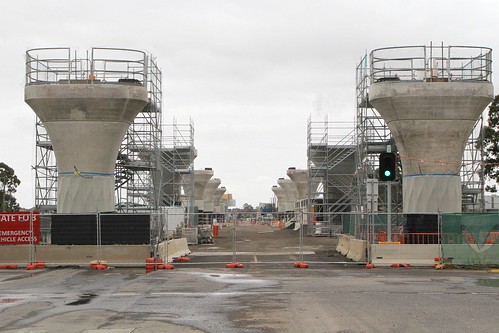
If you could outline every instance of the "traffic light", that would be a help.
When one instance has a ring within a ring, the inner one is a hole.
[[[391,153],[385,152],[380,154],[379,159],[379,180],[382,181],[392,181],[395,179],[396,173],[396,157],[395,153]]]

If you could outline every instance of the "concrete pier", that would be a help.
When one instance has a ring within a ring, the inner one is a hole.
[[[214,194],[213,197],[213,211],[217,213],[223,213],[224,211],[221,206],[221,201],[223,196],[226,191],[226,188],[223,186],[216,189]]]
[[[370,101],[386,122],[395,140],[401,158],[403,174],[403,213],[435,213],[439,210],[446,212],[461,212],[461,185],[459,173],[464,147],[476,121],[494,95],[493,85],[486,81],[425,82],[399,81],[375,82],[370,88]]]
[[[194,194],[195,206],[200,210],[204,210],[204,195],[206,187],[209,181],[214,174],[214,170],[207,168],[203,170],[194,170]]]
[[[204,197],[204,211],[207,212],[213,212],[213,200],[215,192],[220,184],[221,184],[221,180],[218,178],[214,178],[209,180],[205,188]]]
[[[288,210],[289,204],[285,193],[283,188],[279,186],[275,185],[273,187],[272,185],[272,190],[275,195],[276,196],[278,201],[277,203],[279,212],[284,212]]]
[[[288,203],[286,209],[286,211],[290,211],[294,210],[294,205],[297,200],[298,196],[298,192],[295,185],[292,180],[289,179],[279,178],[277,182],[279,186],[283,189]]]
[[[114,183],[114,168],[120,145],[128,128],[137,114],[144,108],[148,100],[146,88],[140,84],[121,83],[109,84],[88,82],[80,83],[25,85],[25,101],[32,108],[43,123],[49,135],[56,156],[58,176],[57,213],[66,213],[107,212],[115,210]]]
[[[307,198],[308,188],[308,170],[306,169],[297,169],[293,167],[289,167],[287,171],[287,176],[292,180],[295,185],[297,189],[297,194],[298,192],[297,198],[298,200],[302,200]]]

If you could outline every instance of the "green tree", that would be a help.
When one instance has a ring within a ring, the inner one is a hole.
[[[19,211],[20,208],[14,195],[16,191],[17,186],[19,186],[21,182],[15,174],[13,169],[6,164],[0,161],[0,185],[1,183],[0,192],[0,211]]]
[[[483,140],[484,162],[485,162],[484,171],[485,179],[494,181],[495,183],[499,183],[499,95],[497,95],[489,106],[488,115],[488,124],[484,127]],[[498,192],[495,184],[492,185],[487,185],[485,190],[492,192]]]
[[[255,210],[251,204],[245,203],[244,203],[243,207],[243,211],[248,212],[254,212]]]

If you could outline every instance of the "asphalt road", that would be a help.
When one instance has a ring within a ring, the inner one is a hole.
[[[265,226],[239,228],[236,235],[236,261],[246,263],[242,269],[226,269],[224,263],[233,261],[231,229],[222,230],[221,236],[214,244],[192,246],[191,263],[179,265],[173,270],[160,270],[147,274],[143,268],[123,268],[100,271],[80,268],[66,268],[31,271],[0,271],[0,332],[106,332],[110,333],[135,332],[384,332],[462,332],[497,331],[499,320],[497,314],[499,303],[499,276],[484,271],[436,270],[425,268],[376,268],[368,270],[364,266],[346,262],[342,257],[332,254],[336,239],[305,237],[302,248],[297,247],[299,241],[297,232],[273,229]],[[301,252],[311,267],[305,269],[295,268],[291,263],[300,258]]]

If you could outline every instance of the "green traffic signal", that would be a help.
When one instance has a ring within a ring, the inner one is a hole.
[[[393,153],[384,152],[380,154],[379,159],[379,180],[382,181],[393,181],[395,180],[396,172],[396,155]]]

